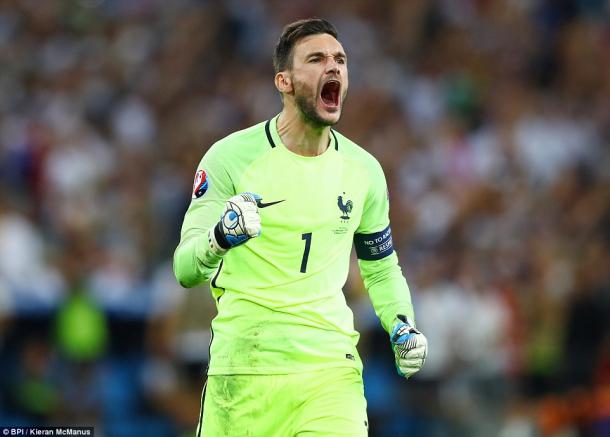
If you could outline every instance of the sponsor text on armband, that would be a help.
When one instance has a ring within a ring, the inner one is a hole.
[[[357,257],[363,260],[377,260],[382,259],[394,252],[392,240],[391,229],[388,225],[384,230],[378,232],[367,234],[354,234],[354,241]]]

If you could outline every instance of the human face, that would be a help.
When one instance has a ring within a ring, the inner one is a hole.
[[[295,102],[305,122],[318,127],[330,126],[336,124],[339,120],[348,88],[348,80],[347,59],[342,46],[334,37],[328,34],[318,34],[306,37],[298,41],[293,48],[293,60],[290,72]]]

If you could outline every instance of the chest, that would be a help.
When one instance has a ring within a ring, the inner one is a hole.
[[[246,191],[254,192],[262,196],[262,203],[259,213],[264,228],[280,232],[297,232],[301,233],[323,230],[335,235],[352,234],[359,224],[368,187],[368,181],[360,168],[342,157],[340,153],[333,151],[332,155],[313,159],[297,159],[277,153],[257,162],[248,168],[242,176],[236,188],[237,192]]]

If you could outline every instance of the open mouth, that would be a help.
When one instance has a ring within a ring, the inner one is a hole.
[[[330,106],[339,107],[340,86],[341,88],[340,82],[334,80],[330,80],[323,85],[320,96],[322,100],[325,105]]]

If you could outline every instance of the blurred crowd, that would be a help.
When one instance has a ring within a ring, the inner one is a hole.
[[[189,203],[194,170],[208,146],[229,133],[274,116],[282,107],[272,81],[271,53],[284,25],[296,19],[318,15],[334,22],[349,57],[350,91],[338,130],[371,151],[384,167],[389,185],[394,243],[412,291],[418,326],[429,338],[430,354],[422,373],[406,383],[395,374],[393,356],[355,268],[345,288],[361,337],[371,436],[610,436],[610,3],[605,0],[356,0],[316,1],[210,0],[4,0],[0,8],[0,424],[95,424],[97,434],[112,436],[191,436],[197,421],[208,353],[209,324],[216,311],[206,286],[186,291],[177,285],[170,267],[183,215]]]

